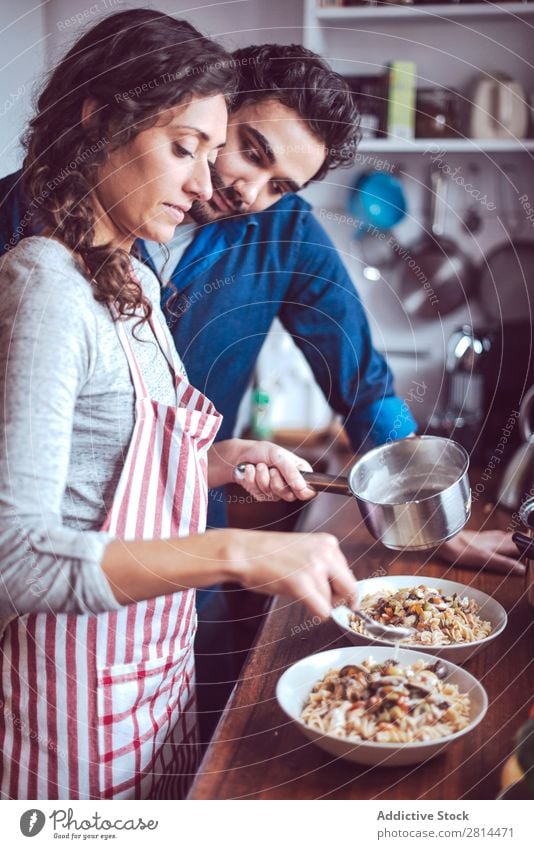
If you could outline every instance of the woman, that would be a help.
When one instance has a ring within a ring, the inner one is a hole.
[[[270,444],[232,440],[211,446],[221,418],[210,402],[188,382],[160,313],[158,281],[130,254],[135,238],[168,241],[194,199],[210,198],[210,167],[225,139],[226,98],[232,95],[233,71],[225,53],[186,24],[147,10],[132,10],[109,17],[85,35],[58,66],[42,94],[27,137],[26,182],[46,235],[23,240],[2,262],[0,371],[4,441],[0,461],[0,549],[3,586],[0,615],[10,618],[2,638],[0,689],[5,718],[0,730],[2,798],[173,798],[183,794],[196,766],[192,643],[195,630],[194,589],[231,579],[260,592],[279,593],[306,600],[312,612],[326,617],[335,599],[355,600],[356,585],[334,537],[205,530],[207,488],[230,482],[235,465],[248,462],[244,487],[256,497],[307,498],[312,495],[300,474],[304,461]]]

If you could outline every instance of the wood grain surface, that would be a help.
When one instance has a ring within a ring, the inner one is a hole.
[[[523,579],[447,566],[427,552],[397,555],[372,540],[363,526],[354,500],[323,494],[315,500],[305,515],[304,529],[330,531],[339,537],[345,554],[358,578],[384,574],[410,574],[419,580],[424,575],[460,581],[494,596],[508,610],[508,628],[485,649],[464,665],[483,684],[489,694],[489,711],[479,726],[439,756],[420,765],[396,768],[359,766],[328,755],[305,738],[278,707],[275,696],[276,681],[287,667],[308,654],[350,644],[332,622],[315,624],[302,604],[276,599],[259,634],[205,756],[189,797],[193,799],[320,799],[492,799],[499,793],[500,771],[513,746],[514,733],[526,719],[532,695],[532,610],[526,602]],[[470,527],[481,527],[488,519],[489,507],[482,502],[475,503]],[[489,526],[508,528],[512,517],[492,511]]]

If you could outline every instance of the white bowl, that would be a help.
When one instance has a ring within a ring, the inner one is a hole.
[[[299,716],[314,685],[330,670],[352,663],[360,663],[371,656],[375,662],[382,662],[392,657],[392,648],[368,647],[363,648],[349,647],[327,651],[308,656],[293,665],[282,675],[277,684],[276,693],[279,705],[305,736],[332,755],[361,764],[394,767],[422,762],[439,754],[461,737],[475,728],[487,712],[488,702],[485,690],[477,680],[463,669],[447,661],[442,661],[449,671],[447,682],[458,685],[460,693],[468,693],[470,700],[470,722],[466,728],[447,737],[425,742],[405,743],[387,743],[359,742],[344,740],[329,734],[323,734],[307,726]],[[439,659],[417,651],[400,649],[398,663],[411,664],[419,660],[430,663]]]
[[[403,576],[395,576],[364,579],[357,582],[360,601],[367,596],[382,591],[396,591],[400,589],[423,585],[430,588],[441,589],[447,596],[455,593],[475,600],[481,608],[478,614],[482,619],[490,621],[492,628],[491,633],[483,639],[467,643],[458,643],[446,646],[428,646],[418,643],[403,643],[401,647],[430,653],[457,663],[465,662],[480,650],[485,647],[503,631],[507,623],[507,615],[505,610],[497,601],[480,590],[452,581],[419,575]],[[339,606],[332,613],[332,618],[352,643],[356,645],[379,646],[391,645],[391,642],[381,639],[375,639],[356,632],[350,627],[350,609],[345,606]]]

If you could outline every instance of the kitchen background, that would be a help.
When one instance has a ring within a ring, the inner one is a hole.
[[[475,443],[487,413],[499,412],[503,421],[532,381],[531,304],[534,291],[534,125],[532,108],[534,93],[534,3],[451,2],[439,4],[296,0],[245,0],[126,2],[119,0],[49,0],[36,6],[33,0],[18,0],[0,5],[0,28],[4,45],[0,81],[0,174],[8,174],[22,162],[18,138],[31,111],[32,95],[43,74],[85,28],[110,11],[147,5],[187,18],[230,48],[262,41],[301,42],[322,55],[359,90],[365,133],[352,169],[336,171],[304,192],[338,249],[368,310],[376,346],[384,352],[395,374],[398,395],[409,401],[420,426],[454,434],[466,443]],[[263,427],[318,429],[330,425],[331,413],[293,341],[277,325],[263,349],[256,381],[264,393]],[[420,240],[430,236],[430,206],[436,192],[443,199],[433,228],[444,246],[439,258],[450,257],[456,264],[446,291],[439,291],[439,272],[427,273]],[[251,419],[251,394],[243,402],[240,421],[243,426]],[[363,180],[373,170],[394,194],[383,198],[384,185]],[[501,419],[486,433],[486,440],[498,439]],[[416,122],[410,122],[410,98],[416,97]],[[506,253],[494,253],[501,244],[509,246]]]

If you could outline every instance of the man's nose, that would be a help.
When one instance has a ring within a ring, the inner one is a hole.
[[[238,181],[234,184],[234,188],[239,195],[244,205],[248,207],[252,206],[256,201],[264,185],[265,181],[260,178],[252,180],[247,180],[243,179]]]

